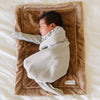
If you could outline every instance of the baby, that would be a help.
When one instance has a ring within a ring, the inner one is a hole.
[[[63,22],[61,17],[57,12],[53,11],[50,11],[48,12],[43,13],[39,19],[39,26],[40,35],[35,35],[27,34],[20,32],[14,32],[12,33],[13,37],[18,39],[39,44],[39,49],[40,51],[24,59],[24,60],[23,64],[25,69],[26,69],[27,75],[30,79],[34,79],[39,85],[39,86],[45,90],[53,93],[57,95],[64,95],[63,91],[57,88],[55,88],[50,84],[60,78],[66,74],[69,66],[70,57],[70,53],[69,46],[70,42],[69,42],[67,37],[66,36],[65,31],[63,28]]]

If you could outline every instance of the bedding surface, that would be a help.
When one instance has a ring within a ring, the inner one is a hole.
[[[69,66],[68,70],[65,75],[58,79],[53,82],[52,83],[53,86],[56,87],[64,92],[64,94],[79,94],[81,95],[86,93],[86,89],[85,70],[85,60],[84,39],[83,20],[83,11],[82,2],[70,2],[68,3],[61,4],[55,5],[38,5],[34,4],[28,5],[30,4],[25,5],[21,5],[15,6],[15,31],[20,32],[22,32],[28,34],[39,34],[39,28],[38,19],[41,14],[45,11],[48,11],[53,10],[57,12],[62,15],[61,16],[63,21],[63,26],[65,30],[65,37],[66,35],[70,43],[69,47],[70,49],[70,59]],[[30,43],[26,41],[16,39],[17,49],[17,64],[16,62],[17,68],[16,73],[15,90],[15,94],[19,95],[23,95],[42,96],[51,96],[51,93],[43,90],[41,87],[36,82],[37,79],[31,79],[28,77],[26,77],[31,75],[27,74],[25,70],[28,65],[27,65],[24,70],[23,64],[24,60],[25,59],[31,55],[37,53],[39,49],[38,46],[40,46],[33,43]],[[33,60],[33,64],[35,61],[35,60]],[[60,36],[59,34],[59,38],[61,38]],[[55,53],[56,54],[58,51],[55,52]],[[38,59],[36,60],[38,61],[40,60]],[[43,66],[45,65],[41,65],[41,67]],[[40,77],[43,77],[40,75],[39,73]],[[64,50],[60,51],[63,52],[63,51]],[[62,67],[64,67],[63,64]],[[33,65],[36,66],[38,65]],[[53,76],[54,77],[57,75]],[[20,79],[18,78],[21,77]]]
[[[16,63],[17,59],[16,58],[17,54],[16,53],[17,51],[15,39],[14,40],[11,36],[12,31],[14,31],[14,27],[13,29],[14,23],[14,13],[13,9],[15,5],[24,4],[34,3],[39,4],[37,3],[44,4],[55,4],[69,2],[69,0],[63,0],[62,1],[56,0],[55,1],[51,0],[37,0],[39,1],[33,0],[24,0],[18,1],[20,0],[0,0],[0,79],[0,99],[3,100],[24,100],[28,99],[33,100],[41,100],[41,98],[44,100],[70,100],[68,99],[77,100],[99,100],[100,95],[100,82],[99,78],[100,74],[100,70],[99,65],[100,67],[100,60],[99,62],[100,56],[100,46],[99,42],[100,38],[100,27],[99,29],[100,23],[100,11],[99,13],[100,6],[100,2],[96,0],[80,0],[83,1],[84,20],[84,26],[85,44],[85,51],[86,55],[85,59],[86,73],[86,77],[87,85],[86,83],[87,89],[87,95],[71,95],[63,96],[45,97],[41,97],[23,96],[18,96],[14,95],[14,87],[16,68]],[[77,1],[75,0],[70,0],[71,1]],[[21,78],[20,76],[19,78]]]

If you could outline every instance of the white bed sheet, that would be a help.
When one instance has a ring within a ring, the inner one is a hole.
[[[84,30],[85,44],[86,62],[86,72],[87,90],[87,95],[79,95],[81,96],[76,95],[72,96],[72,95],[61,96],[47,97],[42,97],[18,96],[14,95],[14,85],[15,81],[16,63],[16,54],[17,50],[15,41],[16,40],[11,37],[11,32],[13,31],[14,23],[14,16],[13,7],[18,4],[28,4],[32,3],[51,4],[55,4],[68,2],[73,1],[80,1],[78,0],[0,0],[0,100],[28,100],[26,99],[33,100],[74,100],[99,100],[100,94],[100,41],[100,10],[100,1],[98,0],[80,0],[83,1],[84,20]]]

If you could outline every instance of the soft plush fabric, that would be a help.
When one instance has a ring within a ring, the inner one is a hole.
[[[68,3],[55,5],[33,5],[35,4],[29,5],[20,5],[16,6],[15,11],[15,18],[16,22],[15,27],[15,31],[20,32],[31,34],[37,34],[39,33],[38,28],[39,28],[38,21],[39,16],[45,11],[49,11],[52,10],[56,11],[60,14],[61,14],[64,24],[64,26],[63,26],[66,32],[66,36],[67,36],[70,42],[70,62],[69,66],[68,73],[59,79],[52,83],[53,86],[58,88],[62,90],[64,93],[65,94],[85,94],[86,92],[85,70],[85,61],[84,42],[83,21],[83,16],[82,3],[80,2],[72,2]],[[17,68],[16,75],[15,90],[15,94],[19,95],[23,95],[42,96],[46,96],[55,95],[42,89],[35,81],[28,78],[25,70],[23,66],[23,62],[25,58],[39,51],[39,45],[23,41],[24,40],[16,40],[17,48],[18,52],[17,53]]]

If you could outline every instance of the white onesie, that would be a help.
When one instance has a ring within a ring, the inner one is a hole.
[[[24,68],[26,69],[27,75],[30,79],[34,79],[39,85],[40,87],[49,92],[53,93],[57,95],[64,95],[63,91],[57,88],[55,88],[50,84],[60,78],[66,74],[69,66],[70,56],[70,52],[69,45],[70,43],[67,38],[65,34],[65,30],[60,26],[56,26],[53,30],[49,31],[45,36],[37,35],[25,34],[21,32],[15,32],[12,34],[14,38],[15,38],[26,41],[31,42],[38,44],[40,44],[39,47],[39,49],[40,51],[24,59],[23,65],[24,63]]]

